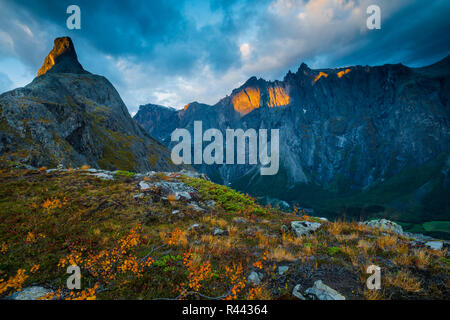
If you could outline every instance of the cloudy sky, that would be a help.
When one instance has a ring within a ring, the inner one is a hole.
[[[282,79],[289,69],[295,72],[302,61],[314,68],[339,67],[358,64],[369,65],[401,62],[410,66],[421,66],[435,62],[450,54],[450,0],[209,0],[141,0],[68,0],[0,0],[0,92],[26,85],[34,78],[45,57],[52,48],[54,38],[68,35],[73,39],[81,64],[90,72],[106,76],[116,87],[132,114],[143,104],[154,103],[180,108],[192,101],[214,104],[252,76],[262,77],[269,80]],[[77,4],[81,9],[81,30],[68,30],[66,26],[67,6]],[[381,9],[381,30],[368,30],[366,26],[367,6],[377,4]]]

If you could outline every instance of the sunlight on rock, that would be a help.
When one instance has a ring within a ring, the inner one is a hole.
[[[324,78],[328,77],[328,74],[323,72],[319,72],[319,74],[315,77],[314,82],[316,82],[322,77],[326,77]]]
[[[233,103],[234,109],[242,115],[247,114],[253,110],[260,107],[261,97],[260,90],[256,88],[246,88],[241,91],[233,97]]]
[[[344,76],[344,75],[349,73],[351,70],[352,69],[344,69],[346,70],[339,71],[337,74],[339,78],[343,78],[341,77]]]
[[[268,88],[269,96],[269,100],[268,105],[269,107],[273,107],[284,106],[289,104],[289,95],[287,94],[285,89],[281,87],[270,87],[272,88]]]

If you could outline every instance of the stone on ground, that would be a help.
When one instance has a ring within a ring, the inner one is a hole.
[[[292,221],[291,224],[292,229],[293,229],[297,236],[301,236],[307,234],[316,230],[320,228],[321,224],[307,221]]]
[[[53,292],[52,290],[44,288],[45,287],[35,286],[31,286],[33,287],[28,287],[20,291],[13,294],[9,297],[9,299],[14,300],[39,300],[37,299],[43,297],[46,295]]]
[[[305,291],[305,294],[319,300],[345,300],[345,297],[335,290],[324,284],[321,280],[317,280],[314,284],[314,286],[310,288]]]

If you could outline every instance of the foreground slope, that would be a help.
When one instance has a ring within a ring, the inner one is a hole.
[[[201,175],[187,172],[135,174],[123,171],[113,173],[91,169],[26,169],[13,166],[2,160],[0,168],[0,297],[23,298],[36,298],[47,292],[45,299],[197,299],[425,299],[448,299],[450,286],[448,244],[403,232],[398,226],[384,221],[381,225],[391,229],[382,229],[352,222],[330,222],[306,215],[302,212],[283,213],[275,209],[257,205],[252,198],[204,179]],[[367,268],[373,263],[382,269],[381,290],[371,291],[366,288]],[[82,271],[81,290],[70,291],[66,287],[68,265],[78,265]]]
[[[86,72],[79,62],[71,39],[66,37],[56,39],[54,47],[45,61],[36,78],[27,86],[10,91],[0,95],[0,155],[7,155],[10,160],[28,164],[34,166],[55,166],[59,164],[66,166],[80,166],[84,164],[111,170],[117,169],[137,171],[161,170],[175,168],[170,159],[170,155],[164,147],[152,138],[131,118],[125,105],[116,90],[106,78]]]

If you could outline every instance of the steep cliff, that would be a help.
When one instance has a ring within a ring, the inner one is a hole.
[[[192,129],[193,121],[202,120],[204,129],[217,128],[223,131],[227,128],[269,128],[280,129],[280,170],[276,176],[260,176],[257,166],[240,165],[200,166],[199,170],[206,173],[217,182],[228,184],[255,195],[275,197],[334,214],[338,212],[354,216],[376,214],[399,217],[404,220],[419,221],[424,217],[449,220],[450,216],[450,202],[448,198],[450,182],[450,133],[449,129],[450,113],[450,78],[449,57],[436,64],[422,68],[410,68],[401,64],[377,66],[355,66],[338,69],[311,70],[306,64],[302,64],[296,73],[289,72],[282,81],[266,81],[254,77],[213,106],[197,104],[184,110],[169,110],[158,107],[144,117],[146,106],[142,107],[135,118],[153,135],[170,147],[170,131],[176,127]],[[165,113],[165,122],[158,121],[157,113]]]
[[[170,155],[164,146],[152,138],[132,119],[118,93],[106,78],[86,72],[78,61],[74,47],[69,37],[55,39],[55,46],[46,59],[36,78],[28,85],[0,95],[0,154],[10,160],[29,164],[33,166],[54,166],[61,164],[68,166],[80,166],[85,164],[110,170],[118,169],[136,171],[171,169],[175,168],[170,159]]]

